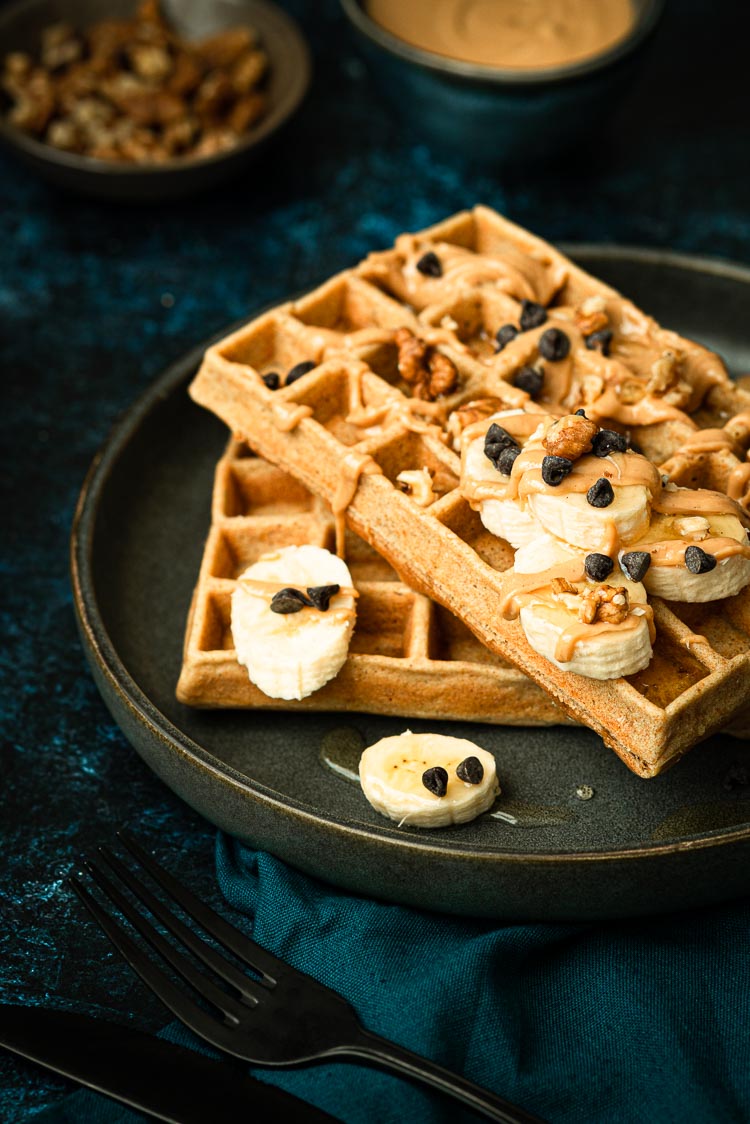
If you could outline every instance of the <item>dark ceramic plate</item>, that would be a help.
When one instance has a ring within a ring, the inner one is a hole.
[[[320,763],[322,750],[342,759],[383,736],[403,731],[408,721],[365,715],[194,712],[175,701],[184,624],[208,526],[213,469],[226,440],[225,427],[190,401],[185,388],[201,357],[198,349],[168,370],[130,411],[94,462],[82,493],[72,536],[73,585],[83,640],[96,680],[113,715],[144,760],[173,790],[216,825],[307,872],[360,893],[437,910],[510,919],[602,918],[671,910],[720,900],[750,890],[750,785],[750,745],[722,734],[699,746],[668,773],[651,781],[636,779],[591,731],[566,728],[496,728],[476,724],[411,722],[415,730],[437,729],[470,738],[495,753],[504,794],[498,807],[506,819],[483,817],[469,825],[436,831],[397,827],[374,813],[355,784]],[[750,294],[750,270],[664,254],[578,246],[573,255],[663,321],[719,350],[736,373],[750,370],[750,338],[745,317]]]

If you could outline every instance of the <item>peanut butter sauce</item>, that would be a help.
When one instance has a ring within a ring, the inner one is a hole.
[[[634,25],[634,12],[630,0],[405,0],[367,0],[367,11],[372,19],[394,35],[425,50],[456,59],[488,66],[519,69],[540,69],[567,65],[602,53],[623,39]]]
[[[382,470],[370,455],[361,453],[349,452],[341,462],[339,479],[332,503],[332,510],[335,518],[336,552],[343,559],[345,550],[345,512],[355,495],[361,474],[382,474]]]
[[[272,411],[274,423],[281,432],[289,432],[296,428],[303,419],[312,416],[313,412],[312,407],[305,405],[296,405],[292,403],[277,402],[272,405]]]

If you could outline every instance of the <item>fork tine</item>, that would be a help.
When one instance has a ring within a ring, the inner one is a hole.
[[[147,853],[128,832],[118,831],[117,836],[130,853],[148,872],[151,876],[181,907],[191,917],[231,952],[264,976],[269,983],[275,983],[279,976],[285,973],[290,976],[295,970],[233,927],[218,914],[195,896],[157,863]]]
[[[199,971],[161,935],[129,901],[101,869],[90,860],[86,860],[84,865],[96,884],[124,916],[162,958],[200,995],[220,1011],[224,1016],[227,1024],[239,1024],[242,1009],[236,1000],[221,989]]]
[[[242,997],[254,1005],[258,1002],[257,990],[247,976],[198,936],[144,886],[120,860],[106,847],[98,847],[100,856],[109,867],[151,913],[155,917],[197,958],[239,992]]]
[[[81,902],[121,955],[147,986],[176,1017],[195,1033],[218,1048],[235,1054],[234,1031],[201,1008],[172,982],[135,943],[124,930],[103,908],[75,876],[70,876],[69,883]]]

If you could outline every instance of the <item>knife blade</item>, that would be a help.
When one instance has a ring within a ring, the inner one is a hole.
[[[16,1005],[0,1005],[0,1046],[123,1103],[172,1124],[237,1124],[240,1111],[251,1124],[283,1121],[287,1124],[334,1124],[338,1119],[274,1086],[263,1083],[230,1065],[128,1026],[73,1012]]]

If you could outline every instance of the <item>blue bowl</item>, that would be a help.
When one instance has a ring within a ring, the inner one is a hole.
[[[553,157],[592,135],[602,121],[612,112],[619,97],[631,87],[647,41],[664,8],[664,0],[634,0],[636,16],[631,32],[606,52],[571,65],[531,71],[492,67],[458,60],[421,49],[388,32],[367,14],[363,0],[341,0],[342,9],[357,32],[358,42],[382,93],[415,132],[442,151],[497,164],[523,163]]]

